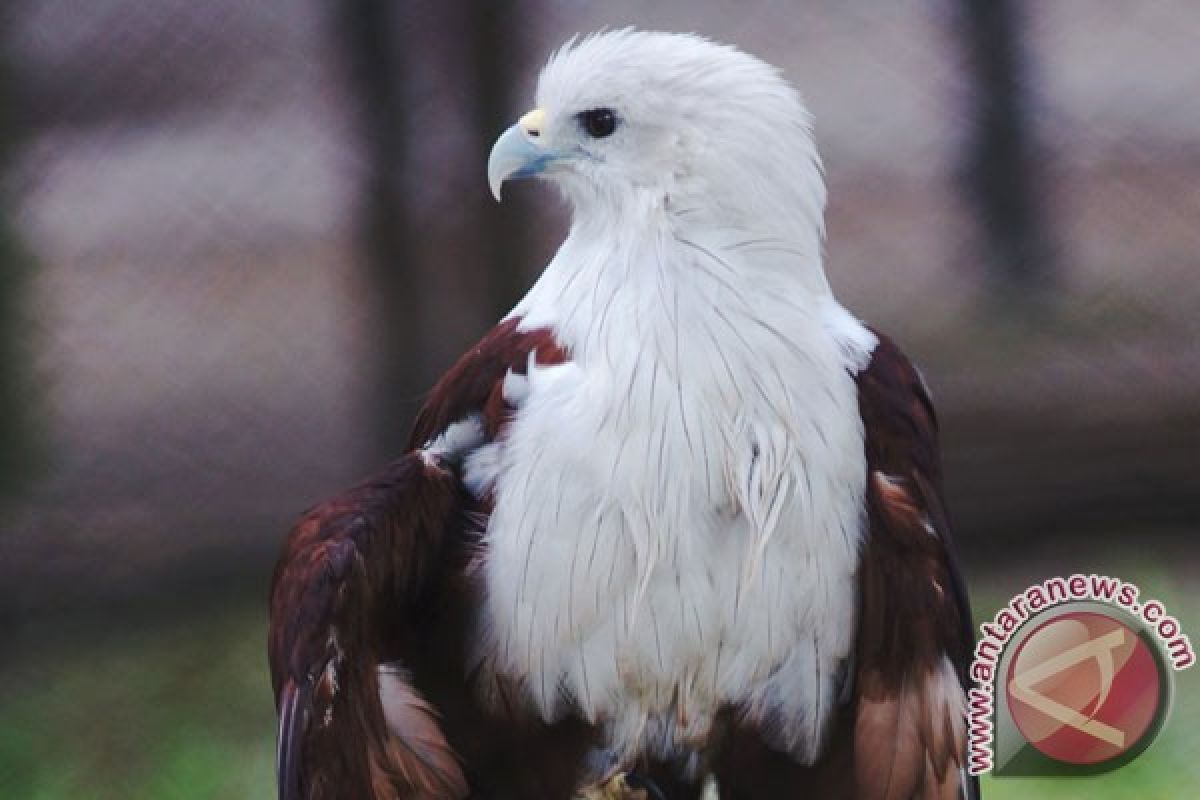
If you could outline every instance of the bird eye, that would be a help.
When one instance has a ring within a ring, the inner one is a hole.
[[[603,138],[609,136],[616,130],[617,120],[615,113],[609,108],[598,108],[578,113],[578,118],[583,129],[593,138]]]

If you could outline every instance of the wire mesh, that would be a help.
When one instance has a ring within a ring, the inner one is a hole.
[[[32,321],[24,341],[35,380],[29,399],[43,465],[5,511],[3,584],[34,605],[47,579],[78,591],[207,555],[237,553],[260,565],[293,512],[369,468],[382,421],[369,409],[377,375],[378,283],[364,264],[362,218],[373,170],[364,104],[348,78],[346,43],[330,3],[163,0],[41,1],[8,4],[3,44],[19,107],[19,137],[3,166],[7,223],[34,267],[22,299]],[[1053,247],[1054,280],[1045,307],[1012,315],[992,301],[980,231],[962,187],[973,91],[952,1],[703,4],[527,2],[511,3],[522,50],[507,67],[517,114],[543,54],[573,33],[637,20],[642,27],[692,29],[739,45],[782,67],[812,106],[830,185],[828,268],[843,302],[900,341],[926,368],[946,421],[952,495],[967,536],[1021,519],[1053,525],[1109,496],[1143,510],[1170,500],[1181,505],[1196,486],[1184,464],[1194,443],[1200,348],[1196,310],[1200,302],[1200,106],[1192,101],[1200,70],[1194,46],[1200,11],[1194,2],[1027,4],[1020,30],[1039,195]],[[530,231],[519,282],[527,282],[562,233],[562,213],[526,200],[524,221],[488,205],[483,175],[489,131],[480,131],[472,73],[461,58],[473,42],[470,4],[415,2],[395,7],[392,36],[402,50],[405,156],[399,163],[417,273],[425,368],[405,385],[412,396],[496,317],[487,246],[462,233],[497,213]]]

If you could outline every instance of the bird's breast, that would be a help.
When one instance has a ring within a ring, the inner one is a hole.
[[[818,743],[852,638],[860,499],[852,475],[861,465],[861,438],[839,436],[840,421],[804,420],[801,410],[709,384],[690,385],[662,364],[642,356],[625,364],[536,366],[506,387],[518,408],[503,436],[470,458],[466,470],[468,485],[491,488],[494,505],[485,533],[485,601],[480,613],[478,659],[486,670],[516,681],[546,720],[573,712],[604,725],[618,758],[649,749],[665,754],[702,746],[715,713],[732,705],[761,718],[781,739],[778,744],[803,756]]]

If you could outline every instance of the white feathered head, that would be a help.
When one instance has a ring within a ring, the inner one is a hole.
[[[489,160],[489,184],[497,197],[505,180],[536,175],[552,180],[564,190],[578,218],[587,215],[622,216],[654,209],[699,214],[707,224],[776,236],[817,249],[823,234],[824,186],[809,115],[798,94],[772,66],[737,49],[695,35],[625,30],[600,33],[567,43],[552,56],[538,79],[537,106],[498,139]]]

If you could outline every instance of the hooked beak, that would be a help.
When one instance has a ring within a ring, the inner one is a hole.
[[[501,188],[506,180],[530,177],[543,172],[548,166],[560,158],[559,154],[544,146],[540,141],[544,134],[545,112],[541,109],[535,109],[522,116],[518,122],[506,130],[496,141],[491,151],[488,162],[488,179],[490,190],[497,201],[501,200]]]

